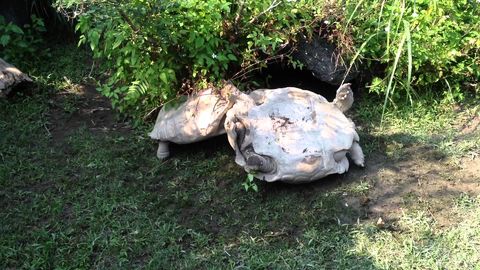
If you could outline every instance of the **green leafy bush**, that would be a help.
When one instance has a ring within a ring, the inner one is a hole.
[[[7,23],[2,15],[0,18],[0,51],[2,55],[0,57],[17,65],[28,63],[32,58],[36,58],[42,53],[39,53],[39,49],[43,42],[42,33],[46,31],[43,20],[33,15],[31,19],[33,23],[24,25],[23,29],[11,22]]]
[[[374,0],[352,1],[347,4],[347,12],[349,20],[345,30],[350,32],[358,45],[362,44],[360,55],[368,65],[373,59],[387,65],[386,76],[374,79],[370,90],[377,93],[385,94],[386,99],[404,97],[411,100],[414,93],[434,91],[442,93],[450,100],[461,100],[468,84],[475,85],[480,77],[480,7],[478,1],[464,0],[460,1],[446,0],[387,1]]]
[[[385,96],[384,109],[388,100],[403,98],[412,101],[416,93],[433,91],[442,93],[451,100],[462,99],[466,85],[476,85],[480,76],[480,29],[480,10],[478,1],[428,0],[407,1],[403,0],[386,1],[378,0],[347,1],[343,2],[307,0],[177,0],[166,1],[146,0],[97,0],[93,1],[73,0],[57,0],[57,6],[63,10],[70,10],[72,16],[78,19],[77,29],[81,34],[79,43],[88,45],[100,62],[107,79],[99,88],[104,95],[110,98],[116,108],[139,119],[155,108],[178,95],[225,79],[240,82],[248,80],[251,72],[276,59],[287,59],[295,45],[295,40],[301,32],[310,35],[314,30],[328,36],[330,41],[336,42],[351,62],[361,61],[367,69],[372,67],[372,63],[379,62],[386,66],[385,73],[374,79],[370,87],[371,91]]]
[[[99,87],[101,92],[112,100],[113,105],[122,112],[133,113],[137,118],[146,114],[154,108],[176,96],[183,85],[183,89],[201,88],[224,79],[246,79],[251,71],[271,60],[287,55],[291,43],[300,31],[311,31],[322,16],[323,6],[312,0],[305,1],[255,0],[232,1],[228,0],[184,0],[162,1],[151,0],[107,1],[57,1],[57,6],[68,9],[74,14],[79,14],[77,28],[81,33],[80,44],[88,44],[96,57],[102,59],[102,69],[107,72],[107,81]]]

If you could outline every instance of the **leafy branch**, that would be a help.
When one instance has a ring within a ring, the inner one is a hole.
[[[260,17],[269,12],[282,3],[282,1],[280,0],[273,0],[269,7],[268,8],[261,12],[256,16],[249,21],[249,24],[252,24],[256,22]]]

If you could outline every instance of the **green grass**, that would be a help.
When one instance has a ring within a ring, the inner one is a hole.
[[[325,265],[334,263],[329,260],[341,260],[346,266],[355,262],[344,258],[350,238],[343,238],[346,229],[336,224],[335,215],[342,209],[337,207],[336,195],[314,194],[313,198],[305,199],[302,193],[285,187],[270,192],[262,185],[263,193],[245,193],[240,184],[245,174],[232,163],[232,154],[224,149],[209,156],[200,152],[195,156],[185,153],[162,164],[154,156],[156,146],[141,133],[125,135],[114,134],[95,135],[82,128],[67,138],[67,145],[57,147],[49,137],[45,128],[45,99],[39,96],[12,104],[2,104],[9,116],[2,123],[2,162],[0,167],[2,219],[0,260],[4,267],[23,268],[127,268],[142,266],[154,269],[168,268],[173,264],[185,269],[247,265],[254,268],[272,265],[284,266],[307,263]],[[330,247],[322,245],[320,238],[330,238],[330,232],[344,242],[346,246]],[[308,252],[315,254],[317,248],[330,250],[320,257],[310,258],[298,247],[299,243],[309,247]],[[304,257],[299,263],[296,256]]]
[[[175,156],[162,163],[155,158],[156,145],[146,135],[147,127],[128,132],[114,131],[96,134],[85,126],[71,130],[62,141],[56,141],[49,130],[55,99],[54,94],[71,86],[63,84],[62,70],[67,70],[66,77],[86,69],[77,66],[59,67],[51,66],[52,70],[39,70],[37,76],[46,82],[33,96],[17,98],[11,101],[0,100],[0,269],[327,269],[478,269],[480,265],[480,211],[479,198],[464,193],[449,202],[458,221],[442,228],[428,215],[428,207],[407,208],[402,218],[384,227],[375,226],[376,220],[368,219],[362,211],[346,205],[346,198],[360,198],[375,188],[371,179],[351,179],[345,182],[328,179],[307,185],[268,184],[257,181],[259,192],[245,192],[241,184],[247,174],[233,162],[234,153],[226,143],[219,140],[176,149]],[[449,156],[466,154],[478,150],[478,136],[459,142],[455,141],[454,116],[446,107],[418,103],[416,107],[386,111],[383,129],[378,128],[382,107],[366,101],[354,116],[363,124],[362,141],[370,154],[386,151],[392,162],[403,155],[398,150],[417,144],[431,144]],[[66,98],[72,107],[78,107],[80,100],[71,95]],[[478,113],[478,105],[469,105],[466,114]],[[64,50],[58,54],[68,59],[75,53]],[[444,130],[437,139],[430,135]],[[71,78],[71,82],[81,82],[83,78]]]
[[[355,253],[374,258],[375,265],[381,269],[478,269],[480,265],[479,251],[480,247],[479,237],[480,233],[480,206],[477,202],[471,211],[462,210],[457,225],[443,230],[436,229],[435,222],[424,213],[419,213],[407,215],[400,220],[399,232],[381,231],[374,229],[370,231],[364,229],[356,230],[355,239],[356,244]]]
[[[443,155],[453,158],[478,154],[480,147],[480,138],[478,131],[467,134],[462,134],[461,130],[468,125],[476,117],[480,117],[480,104],[478,98],[474,97],[460,105],[445,102],[441,96],[425,95],[414,100],[412,104],[394,104],[386,111],[383,125],[378,125],[382,111],[378,104],[369,99],[361,101],[353,115],[356,120],[364,129],[360,131],[361,137],[367,138],[364,148],[367,148],[367,152],[381,149],[382,147],[389,156],[402,156],[402,149],[416,145],[420,145],[434,149]]]

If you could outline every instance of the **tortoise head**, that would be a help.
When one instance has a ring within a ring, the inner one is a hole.
[[[220,89],[219,93],[222,98],[229,101],[234,102],[236,99],[241,93],[241,91],[237,88],[230,82],[225,82],[223,87]]]

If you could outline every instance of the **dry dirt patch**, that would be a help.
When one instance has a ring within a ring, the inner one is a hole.
[[[101,133],[114,131],[117,132],[127,132],[132,129],[129,125],[118,120],[112,109],[110,102],[97,91],[94,86],[88,85],[75,85],[67,91],[60,92],[50,100],[51,106],[49,124],[48,128],[55,143],[63,143],[64,139],[71,134],[81,128],[85,128],[94,133]]]
[[[405,211],[415,209],[425,211],[441,226],[447,225],[455,221],[456,217],[451,214],[455,204],[455,200],[464,194],[474,197],[480,195],[480,158],[461,158],[460,166],[448,159],[441,159],[437,160],[429,157],[437,155],[421,147],[411,147],[405,154],[405,158],[397,161],[390,161],[381,155],[371,159],[367,159],[367,169],[363,171],[356,171],[350,174],[351,177],[369,179],[373,185],[364,199],[360,199],[356,207],[364,207],[369,219],[376,220],[380,218],[390,222],[394,222],[403,215]]]

